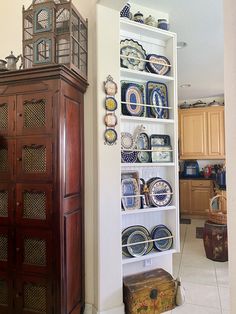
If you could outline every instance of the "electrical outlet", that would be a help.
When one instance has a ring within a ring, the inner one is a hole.
[[[152,259],[148,259],[144,261],[144,266],[147,267],[152,265]]]

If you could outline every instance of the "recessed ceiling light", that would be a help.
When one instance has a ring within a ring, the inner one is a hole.
[[[190,88],[191,86],[191,84],[184,84],[180,85],[180,88]]]
[[[180,49],[185,48],[187,45],[187,43],[182,41],[178,42],[177,43],[177,48]]]

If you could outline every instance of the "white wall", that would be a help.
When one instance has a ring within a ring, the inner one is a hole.
[[[236,195],[235,191],[236,157],[236,108],[235,104],[236,96],[236,61],[235,57],[236,43],[236,4],[235,0],[224,0],[224,16],[225,38],[225,55],[224,59],[225,65],[225,78],[224,76],[225,84],[226,124],[226,155],[227,177],[227,197],[228,219],[229,250],[230,290],[230,296],[231,314],[236,314],[236,300],[235,296],[236,286],[236,230],[235,226],[236,222]]]

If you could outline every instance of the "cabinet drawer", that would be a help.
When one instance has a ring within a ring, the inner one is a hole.
[[[212,183],[212,181],[210,180],[192,180],[192,187],[211,187]]]

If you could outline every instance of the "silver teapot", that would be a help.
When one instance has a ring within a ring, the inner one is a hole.
[[[16,70],[17,68],[17,63],[22,56],[23,55],[20,55],[16,57],[14,56],[12,51],[11,50],[11,54],[5,58],[7,61],[7,69],[10,70]]]

